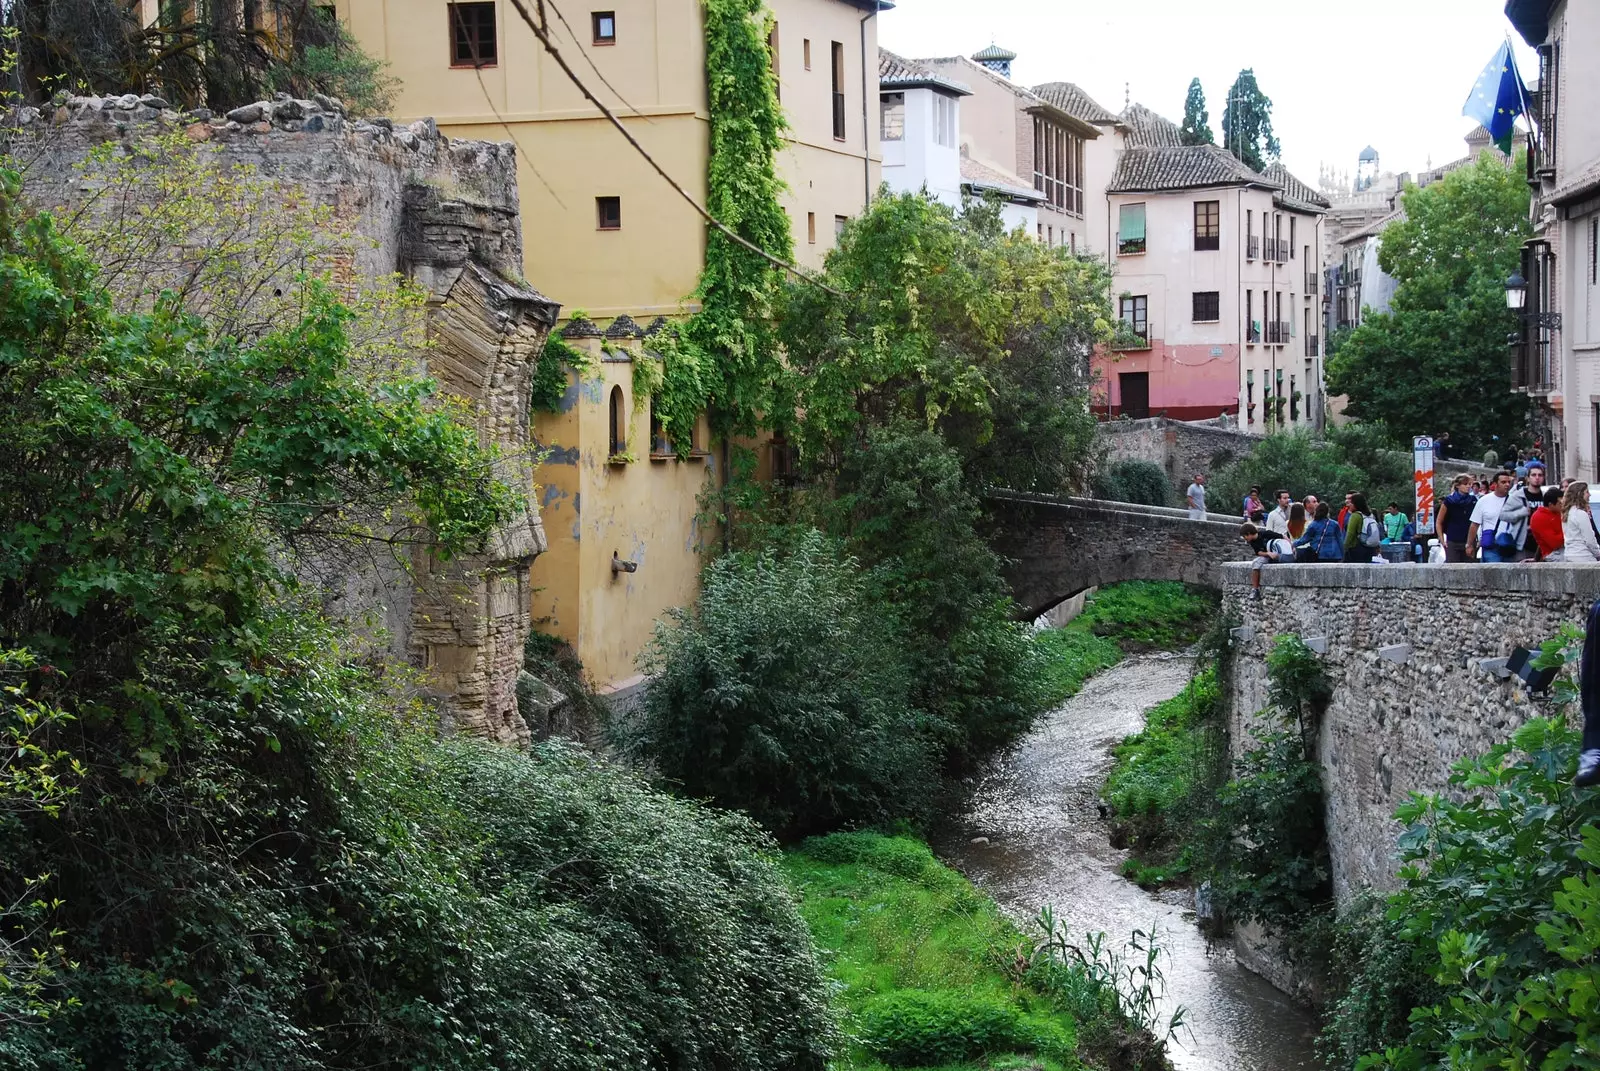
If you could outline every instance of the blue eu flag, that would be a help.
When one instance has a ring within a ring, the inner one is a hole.
[[[1463,108],[1463,115],[1476,120],[1489,132],[1491,138],[1503,153],[1510,154],[1516,116],[1525,112],[1525,89],[1516,67],[1509,40],[1501,47],[1479,76]]]

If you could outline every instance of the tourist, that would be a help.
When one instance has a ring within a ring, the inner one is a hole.
[[[1537,547],[1539,560],[1549,562],[1563,560],[1565,512],[1562,508],[1564,494],[1559,488],[1547,488],[1541,507],[1535,510],[1529,520],[1530,535]]]
[[[1308,494],[1303,501],[1306,515],[1309,520],[1314,520],[1317,515],[1317,511],[1320,504],[1319,498],[1314,494]]]
[[[1352,503],[1354,498],[1359,492],[1352,490],[1346,492],[1343,505],[1338,514],[1338,521],[1342,529],[1348,529],[1349,517],[1352,511]]]
[[[1196,473],[1186,492],[1189,515],[1190,519],[1199,520],[1204,520],[1206,515],[1205,496],[1205,474]]]
[[[1283,536],[1288,534],[1288,529],[1292,499],[1289,491],[1281,489],[1276,492],[1276,508],[1267,517],[1266,525],[1268,529],[1278,535]]]
[[[1588,563],[1600,561],[1600,541],[1596,538],[1593,521],[1589,509],[1589,488],[1587,482],[1577,481],[1570,485],[1561,502],[1565,548],[1563,560],[1567,562]]]
[[[1517,561],[1535,557],[1536,548],[1528,529],[1528,522],[1534,511],[1541,507],[1543,502],[1545,469],[1542,462],[1530,461],[1516,471],[1523,479],[1514,485],[1508,496],[1500,518],[1501,529],[1511,533]]]
[[[1300,539],[1296,543],[1297,561],[1336,562],[1342,561],[1344,557],[1344,534],[1326,503],[1319,503],[1315,516]]]
[[[1434,453],[1436,458],[1440,460],[1448,459],[1450,446],[1450,437],[1448,432],[1442,432],[1434,439]]]
[[[1579,676],[1581,709],[1583,714],[1583,727],[1577,771],[1573,783],[1575,787],[1588,787],[1600,782],[1600,599],[1590,607]]]
[[[1240,536],[1256,553],[1252,568],[1252,587],[1255,591],[1256,597],[1260,597],[1261,570],[1269,563],[1291,563],[1295,561],[1295,547],[1291,541],[1268,530],[1264,530],[1250,522],[1245,522],[1240,529]]]
[[[1349,563],[1371,563],[1381,543],[1381,530],[1377,520],[1372,517],[1364,493],[1355,492],[1351,494],[1348,521],[1344,526],[1344,560]]]
[[[1478,499],[1472,514],[1468,535],[1468,552],[1483,563],[1515,561],[1515,542],[1511,532],[1500,530],[1501,516],[1505,509],[1511,489],[1513,476],[1510,471],[1501,471],[1494,478],[1489,492]]]
[[[1473,478],[1466,474],[1460,474],[1454,478],[1451,492],[1441,502],[1436,524],[1436,529],[1443,544],[1446,563],[1464,563],[1470,560],[1467,545],[1468,534],[1473,510],[1477,502],[1477,495],[1472,492],[1477,484]]]
[[[1389,543],[1395,543],[1407,541],[1405,531],[1407,527],[1408,519],[1397,503],[1392,502],[1387,505],[1382,522],[1382,542]]]
[[[1243,514],[1246,520],[1254,518],[1256,514],[1265,512],[1265,506],[1260,497],[1260,490],[1258,486],[1252,486],[1243,500]]]
[[[1293,503],[1290,509],[1289,520],[1286,535],[1292,541],[1296,541],[1301,538],[1307,526],[1307,515],[1303,503]]]

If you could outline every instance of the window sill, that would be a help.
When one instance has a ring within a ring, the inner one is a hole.
[[[620,226],[597,226],[596,229],[599,232],[616,232],[622,229]]]
[[[837,142],[842,144],[846,142],[846,137],[838,135],[834,135],[833,140]]]
[[[610,466],[617,467],[623,467],[635,462],[636,458],[632,455],[628,453],[617,453],[608,456],[606,463]]]
[[[1219,317],[1218,319],[1196,320],[1190,321],[1195,324],[1216,324],[1221,322]]]
[[[1126,252],[1120,251],[1116,254],[1120,257],[1145,256],[1147,251],[1141,250],[1136,251],[1130,251]]]
[[[591,44],[595,47],[610,47],[615,45],[616,43],[615,39],[611,39],[607,40],[594,40]]]
[[[455,70],[474,70],[478,71],[497,68],[498,62],[477,64],[469,63],[454,63],[450,64],[450,69]]]

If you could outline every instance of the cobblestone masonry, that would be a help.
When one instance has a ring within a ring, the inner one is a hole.
[[[1231,708],[1234,748],[1240,751],[1251,713],[1266,705],[1266,653],[1277,634],[1327,638],[1325,664],[1335,688],[1318,737],[1327,797],[1327,824],[1337,900],[1342,903],[1364,887],[1393,888],[1396,873],[1394,808],[1412,792],[1444,792],[1452,764],[1501,742],[1542,708],[1515,680],[1503,682],[1479,669],[1478,661],[1508,656],[1516,646],[1535,647],[1566,623],[1581,624],[1590,603],[1600,594],[1600,565],[1283,565],[1264,569],[1261,599],[1250,597],[1248,565],[1223,565],[1224,611],[1241,620],[1249,638],[1236,638]]]
[[[353,121],[330,99],[259,101],[218,117],[204,111],[179,114],[153,96],[119,98],[71,97],[44,109],[23,108],[0,125],[21,131],[13,146],[29,159],[28,190],[41,204],[73,204],[86,187],[74,169],[96,145],[131,145],[145,135],[181,131],[230,166],[247,165],[303,200],[328,206],[361,237],[350,270],[369,279],[399,271],[409,275],[429,293],[427,371],[449,393],[471,402],[483,441],[503,451],[506,479],[527,490],[527,513],[493,538],[483,555],[442,564],[420,549],[406,563],[383,559],[339,580],[336,608],[354,620],[383,624],[394,653],[424,668],[451,721],[464,730],[509,743],[525,743],[530,735],[516,708],[515,687],[530,624],[528,565],[546,545],[533,492],[527,412],[533,364],[559,307],[520,281],[522,244],[514,151],[509,144],[451,140],[439,134],[431,118],[398,127],[388,120]]]

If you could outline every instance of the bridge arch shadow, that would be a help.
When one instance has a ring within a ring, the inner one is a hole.
[[[1249,559],[1250,553],[1238,536],[1239,520],[1212,513],[1204,520],[1191,519],[1184,510],[1102,500],[1035,495],[1000,490],[986,497],[992,523],[990,546],[1004,559],[1006,579],[1022,616],[1030,620],[1087,588],[1136,579],[1173,580],[1221,589],[1221,563]]]

